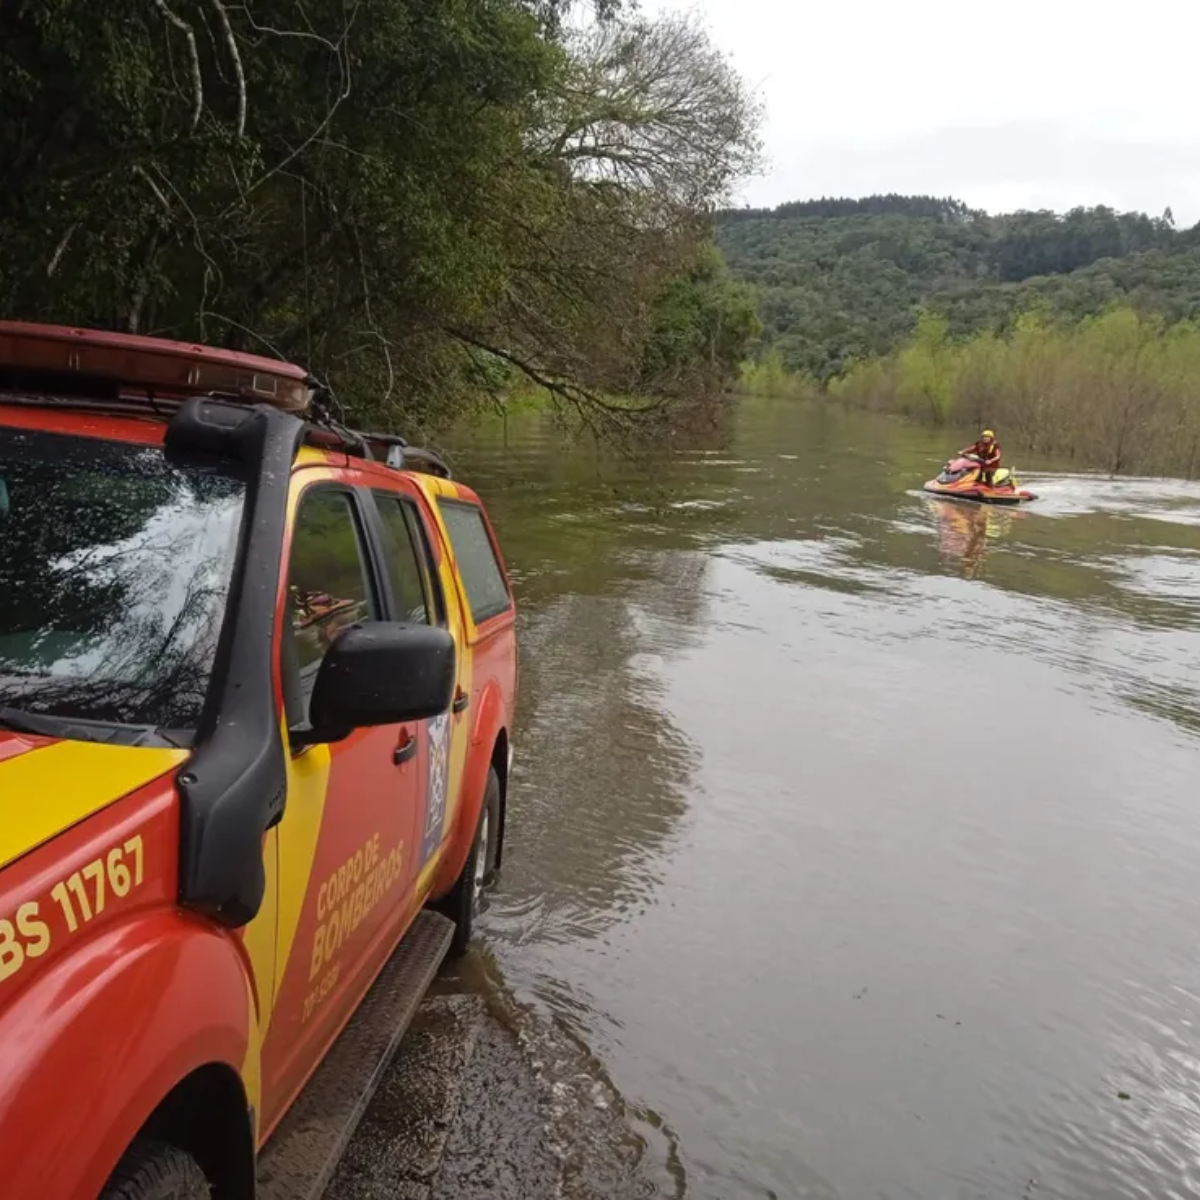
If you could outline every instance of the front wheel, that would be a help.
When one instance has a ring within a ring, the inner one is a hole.
[[[494,872],[500,832],[501,808],[501,787],[498,775],[493,766],[489,771],[475,837],[463,868],[452,890],[436,907],[456,923],[449,953],[456,958],[465,954],[473,935],[483,893]]]
[[[138,1142],[128,1151],[117,1167],[100,1196],[100,1200],[211,1200],[212,1193],[208,1180],[193,1158],[178,1148],[159,1142]]]

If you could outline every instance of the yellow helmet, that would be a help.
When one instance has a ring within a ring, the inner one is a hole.
[[[989,429],[985,429],[982,433],[982,439],[988,439],[995,440],[995,432]]]

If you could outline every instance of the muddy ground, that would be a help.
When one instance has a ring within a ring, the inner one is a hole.
[[[331,1200],[467,1200],[477,1197],[551,1197],[557,1194],[557,1163],[546,1149],[545,1122],[533,1073],[522,1060],[512,1034],[487,1013],[483,999],[473,995],[434,996],[426,1001],[387,1072],[341,1164],[328,1194]]]
[[[612,1200],[629,1200],[658,1193],[643,1171],[644,1141],[632,1130],[622,1101],[583,1050],[569,1038],[542,1026],[528,1026],[479,994],[454,993],[428,996],[385,1074],[326,1194],[326,1200]]]

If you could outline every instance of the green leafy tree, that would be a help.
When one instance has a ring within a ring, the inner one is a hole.
[[[900,351],[898,364],[899,376],[898,393],[903,404],[923,411],[934,425],[944,425],[949,418],[953,399],[955,362],[947,344],[947,324],[944,318],[924,312],[919,319],[913,340]]]
[[[93,6],[61,0],[0,0],[0,159],[8,168],[0,202],[0,314],[216,341],[302,360],[326,378],[357,419],[415,425],[452,416],[506,364],[584,407],[640,361],[655,297],[691,263],[707,235],[707,215],[755,160],[757,111],[737,78],[690,19],[644,21],[614,1],[574,5],[562,0],[208,0],[118,0]]]
[[[731,388],[752,344],[762,334],[755,299],[750,289],[731,280],[720,253],[711,245],[703,246],[689,269],[672,279],[654,303],[654,313],[640,363],[638,390],[653,392],[685,393],[698,387],[703,392]]]
[[[735,277],[754,285],[760,294],[765,344],[777,348],[790,369],[827,383],[867,356],[888,354],[913,335],[921,311],[937,312],[946,318],[948,337],[961,338],[985,329],[1003,333],[1023,311],[1036,306],[1074,320],[1099,313],[1120,300],[1178,321],[1200,316],[1200,230],[1176,231],[1172,217],[1117,212],[1106,207],[1078,208],[1064,214],[1028,211],[993,217],[953,200],[892,195],[853,200],[827,199],[786,204],[772,210],[746,209],[718,213],[717,238]]]
[[[944,321],[925,313],[913,338],[894,353],[857,364],[830,385],[830,393],[841,400],[879,410],[900,412],[930,424],[959,423],[977,431],[981,424],[996,427],[1008,451],[1025,449],[1116,472],[1155,472],[1196,478],[1200,465],[1200,323],[1167,323],[1161,315],[1143,313],[1129,305],[1119,305],[1074,323],[1044,311],[1024,313],[1001,335],[985,330],[961,341],[948,340]]]

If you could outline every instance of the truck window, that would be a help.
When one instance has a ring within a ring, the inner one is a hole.
[[[439,500],[439,504],[466,591],[473,619],[477,625],[507,610],[511,604],[508,588],[480,509],[476,505],[460,501]]]
[[[285,667],[298,673],[300,712],[291,711],[295,704],[289,704],[289,724],[307,719],[307,709],[317,671],[328,648],[344,628],[366,619],[377,619],[380,615],[363,549],[363,541],[353,501],[344,489],[321,488],[306,493],[301,501],[293,535],[288,570],[288,594],[292,636],[290,663],[285,658]]]
[[[236,466],[166,455],[160,447],[0,427],[0,704],[42,717],[184,732],[194,731],[207,695],[218,638],[225,611],[244,503],[245,483]]]
[[[427,552],[419,528],[414,525],[418,518],[411,504],[390,493],[376,491],[375,496],[386,535],[386,567],[397,609],[396,618],[407,622],[424,624],[433,623],[430,616],[437,611],[431,602],[432,588]]]

